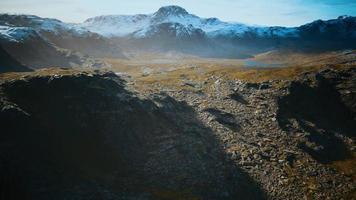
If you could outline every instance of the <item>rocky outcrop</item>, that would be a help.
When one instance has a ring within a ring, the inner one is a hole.
[[[212,130],[199,120],[193,108],[183,101],[178,101],[163,93],[140,99],[131,91],[125,87],[125,81],[111,73],[97,74],[80,73],[71,75],[47,75],[26,77],[19,79],[6,81],[1,84],[1,105],[0,119],[2,123],[0,152],[0,194],[6,199],[12,198],[29,199],[229,199],[243,198],[248,199],[260,199],[265,197],[264,193],[250,177],[227,158],[219,139],[213,134]]]
[[[282,97],[279,101],[279,108],[278,117],[280,126],[290,134],[300,131],[309,132],[305,140],[298,145],[319,161],[325,163],[329,163],[336,160],[343,160],[353,156],[350,150],[350,145],[344,137],[355,139],[356,121],[356,106],[355,102],[356,98],[356,69],[350,69],[352,70],[339,72],[332,70],[326,70],[316,74],[307,74],[303,79],[293,82],[289,87],[289,92],[287,96]]]
[[[216,76],[210,76],[204,80],[189,79],[189,88],[176,88],[168,85],[158,84],[150,84],[145,87],[139,85],[140,92],[155,91],[166,91],[171,96],[179,101],[185,101],[193,107],[202,123],[209,127],[220,142],[228,158],[239,168],[251,176],[253,180],[259,184],[269,199],[337,199],[341,198],[352,199],[354,195],[355,183],[355,146],[353,133],[355,96],[355,71],[354,67],[339,69],[330,66],[330,70],[325,70],[303,74],[291,80],[278,80],[259,83],[253,83]]]

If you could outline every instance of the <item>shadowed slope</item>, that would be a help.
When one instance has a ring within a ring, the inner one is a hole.
[[[0,73],[3,72],[18,72],[27,71],[31,71],[31,69],[27,68],[17,61],[11,56],[1,47],[0,48]]]
[[[290,87],[290,94],[284,97],[279,100],[279,123],[283,129],[290,132],[297,131],[304,131],[309,133],[307,143],[300,143],[300,148],[302,148],[317,160],[323,163],[327,163],[338,160],[343,160],[351,157],[352,155],[347,146],[338,135],[344,135],[351,138],[355,138],[356,123],[355,120],[355,87],[356,83],[355,72],[355,68],[348,71],[339,73],[335,73],[331,71],[326,71],[321,73],[302,82],[294,82]]]
[[[35,77],[3,84],[0,119],[4,124],[1,136],[1,144],[0,166],[5,169],[11,167],[11,173],[2,174],[2,179],[11,181],[1,185],[1,192],[6,197],[11,197],[16,194],[28,199],[62,199],[66,198],[83,199],[238,199],[264,199],[265,195],[251,178],[228,159],[219,141],[213,132],[199,121],[194,110],[184,102],[179,102],[163,93],[154,95],[146,99],[140,99],[124,87],[124,81],[110,73],[102,75],[93,74],[89,75],[53,76]]]

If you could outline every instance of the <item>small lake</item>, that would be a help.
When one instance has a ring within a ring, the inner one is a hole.
[[[247,67],[252,67],[250,68],[257,67],[255,68],[262,67],[281,67],[284,65],[282,64],[276,64],[266,63],[258,61],[250,60],[245,60],[244,62],[244,66]]]

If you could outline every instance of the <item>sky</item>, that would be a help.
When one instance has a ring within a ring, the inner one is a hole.
[[[329,19],[344,15],[356,16],[356,0],[0,0],[0,12],[14,14],[30,14],[37,15],[41,17],[55,18],[67,22],[73,22],[77,23],[82,22],[88,18],[100,15],[119,14],[146,14],[156,12],[161,6],[176,5],[183,7],[190,13],[203,17],[216,17],[224,21],[239,22],[255,25],[282,26],[297,26],[319,19]]]

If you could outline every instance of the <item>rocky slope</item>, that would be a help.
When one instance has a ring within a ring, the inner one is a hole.
[[[37,37],[42,39],[49,43],[53,44],[58,47],[75,51],[94,57],[103,57],[104,55],[107,57],[123,57],[122,53],[119,47],[118,47],[105,38],[75,24],[65,23],[55,19],[43,18],[31,15],[12,15],[4,14],[0,16],[0,22],[1,28],[0,35],[10,40],[22,40],[32,35],[37,35]],[[28,31],[26,32],[20,30],[22,30]]]
[[[56,67],[70,67],[79,66],[96,67],[105,65],[90,57],[123,57],[119,47],[106,39],[96,34],[71,24],[64,23],[58,20],[52,19],[42,18],[30,15],[14,15],[2,14],[0,17],[0,46],[4,49],[16,60],[31,68]]]
[[[20,63],[17,61],[3,49],[0,46],[0,73],[5,72],[20,72],[31,71],[30,69],[24,66]]]
[[[129,199],[186,198],[191,199],[196,198],[233,199],[239,195],[239,191],[244,191],[245,198],[258,198],[264,196],[250,178],[225,158],[220,143],[210,131],[195,118],[194,110],[183,102],[179,102],[166,95],[158,94],[150,99],[140,99],[131,92],[124,88],[124,81],[112,74],[95,75],[91,74],[79,74],[68,76],[40,76],[2,83],[1,122],[5,124],[2,136],[1,177],[2,181],[1,194],[8,198],[22,194],[22,198],[47,199],[61,199],[65,198],[86,199]]]
[[[331,69],[313,73],[307,73],[292,81],[283,82],[273,81],[262,83],[251,83],[214,76],[201,80],[191,80],[183,89],[160,84],[143,85],[128,76],[118,76],[109,72],[50,71],[4,76],[1,82],[0,116],[1,126],[1,178],[0,192],[2,197],[36,199],[235,199],[341,199],[351,199],[355,197],[356,182],[354,170],[355,138],[355,126],[356,71],[354,67],[337,71]]]

